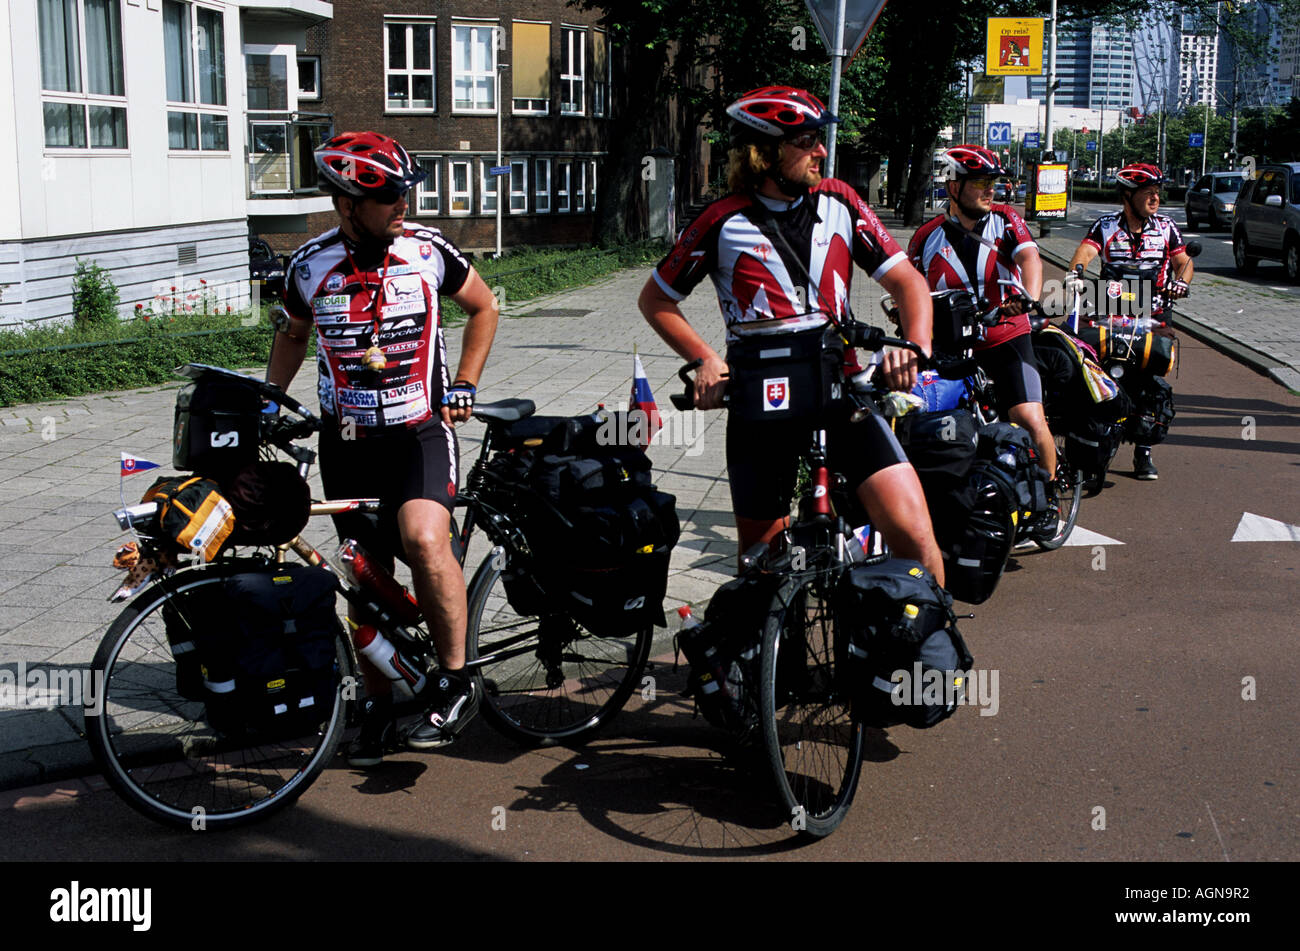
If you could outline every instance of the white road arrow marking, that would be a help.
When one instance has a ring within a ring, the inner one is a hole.
[[[1233,542],[1300,542],[1300,526],[1246,512],[1242,517],[1231,540]]]
[[[1076,546],[1081,547],[1088,547],[1100,545],[1124,545],[1125,543],[1116,539],[1097,533],[1076,525],[1068,538],[1064,543],[1064,547]]]

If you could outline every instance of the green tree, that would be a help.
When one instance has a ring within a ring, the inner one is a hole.
[[[117,310],[120,300],[119,293],[109,271],[92,262],[77,259],[72,288],[74,324],[79,327],[116,323],[119,318]]]

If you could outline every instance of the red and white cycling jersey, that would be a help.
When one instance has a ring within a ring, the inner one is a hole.
[[[711,203],[680,235],[675,246],[656,268],[652,276],[666,295],[676,301],[683,300],[706,275],[712,277],[730,340],[747,330],[784,332],[822,325],[828,312],[838,319],[846,312],[854,261],[877,281],[896,265],[905,263],[905,255],[868,206],[847,183],[834,179],[825,179],[795,202],[775,201],[759,195],[735,194]],[[773,228],[779,228],[786,241],[774,240]],[[786,260],[792,250],[798,257],[798,264]],[[756,321],[774,321],[760,326],[744,326]],[[754,206],[761,201],[767,214]],[[805,271],[813,283],[806,287]]]
[[[1159,267],[1155,282],[1155,291],[1163,290],[1168,280],[1173,256],[1185,251],[1185,241],[1172,217],[1156,214],[1145,221],[1140,234],[1133,234],[1128,229],[1123,210],[1097,218],[1082,242],[1098,249],[1102,262],[1133,263],[1157,263]]]
[[[977,298],[984,297],[992,307],[1001,303],[1008,289],[998,280],[1024,279],[1013,257],[1024,248],[1038,248],[1025,222],[1009,205],[993,204],[989,212],[971,230],[984,241],[978,240],[947,215],[937,217],[919,227],[908,246],[908,256],[926,278],[931,290],[966,289]],[[997,325],[987,329],[984,342],[975,349],[986,349],[1031,332],[1028,316],[1023,314],[1012,317],[1003,317]]]
[[[318,389],[322,411],[340,421],[350,417],[360,432],[418,425],[438,413],[449,382],[438,294],[456,294],[465,284],[471,267],[460,251],[436,230],[408,224],[401,236],[393,240],[384,255],[367,258],[336,227],[297,249],[289,263],[284,307],[292,317],[313,321],[317,332]],[[383,350],[387,363],[382,371],[369,370],[364,363],[365,352],[373,345]]]

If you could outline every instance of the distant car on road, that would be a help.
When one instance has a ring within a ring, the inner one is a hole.
[[[257,236],[249,235],[250,279],[264,284],[268,292],[278,298],[283,292],[287,260],[286,256],[276,255],[267,242]]]
[[[1185,202],[1187,225],[1189,231],[1196,231],[1206,222],[1212,230],[1228,228],[1232,220],[1237,196],[1244,182],[1239,172],[1215,172],[1201,177],[1187,192]]]
[[[1300,161],[1282,164],[1259,166],[1253,180],[1245,182],[1237,198],[1232,221],[1232,240],[1234,259],[1237,268],[1241,273],[1251,274],[1260,258],[1282,260],[1288,279],[1300,283]]]

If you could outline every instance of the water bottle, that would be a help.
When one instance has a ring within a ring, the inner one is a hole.
[[[427,679],[424,673],[413,663],[403,656],[397,648],[373,625],[353,625],[352,637],[356,648],[380,671],[391,681],[405,683],[413,693],[418,694],[425,684]]]
[[[902,616],[896,626],[895,633],[897,639],[911,643],[919,641],[920,637],[916,624],[919,613],[919,609],[916,605],[909,603],[904,607]]]
[[[348,539],[338,548],[337,557],[344,573],[355,585],[372,598],[400,624],[417,625],[422,619],[422,614],[417,601],[388,571],[368,556],[355,540]]]

